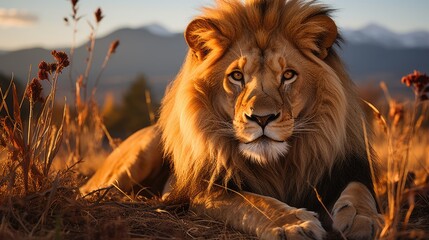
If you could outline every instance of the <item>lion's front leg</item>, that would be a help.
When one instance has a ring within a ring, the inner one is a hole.
[[[82,194],[86,194],[97,189],[110,186],[115,185],[125,191],[129,191],[132,187],[134,185],[152,176],[156,176],[159,172],[163,164],[163,155],[161,147],[161,135],[156,125],[153,125],[140,130],[128,138],[115,149],[108,157],[102,165],[84,186],[79,189]]]
[[[323,239],[325,232],[315,213],[302,209],[293,208],[282,202],[273,198],[245,192],[243,193],[233,193],[224,191],[220,191],[209,195],[201,195],[192,200],[191,208],[199,214],[206,214],[214,218],[225,222],[234,228],[248,233],[255,234],[262,239]]]
[[[341,232],[349,239],[374,239],[380,228],[382,220],[380,216],[377,212],[376,203],[370,191],[363,184],[356,182],[352,182],[344,190],[335,204],[332,211],[333,221],[333,228]]]

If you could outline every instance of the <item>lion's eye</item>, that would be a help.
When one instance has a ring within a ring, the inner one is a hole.
[[[233,71],[233,72],[229,74],[229,78],[231,81],[235,81],[242,82],[244,80],[244,76],[242,72],[238,71]]]
[[[289,69],[285,71],[282,76],[282,83],[284,83],[288,84],[292,83],[296,80],[298,75],[297,75],[296,71]]]

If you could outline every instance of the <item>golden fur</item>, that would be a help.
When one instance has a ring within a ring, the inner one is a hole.
[[[325,169],[329,170],[336,159],[344,159],[344,154],[352,149],[365,152],[364,140],[361,131],[361,114],[354,87],[344,69],[340,59],[332,50],[320,49],[317,38],[322,37],[331,30],[311,19],[317,16],[325,16],[329,11],[322,5],[308,3],[299,1],[271,1],[263,15],[258,9],[259,1],[219,1],[215,8],[206,8],[203,15],[188,26],[188,40],[194,36],[204,45],[196,47],[210,52],[202,62],[198,50],[190,51],[179,75],[168,91],[163,102],[159,123],[166,154],[171,157],[177,179],[176,189],[181,192],[197,193],[206,188],[205,180],[212,184],[220,180],[225,186],[231,179],[239,187],[244,181],[261,194],[273,196],[283,200],[288,192],[301,192],[311,184],[315,186]],[[255,49],[270,50],[279,37],[283,45],[271,51],[282,51],[289,54],[302,65],[302,79],[299,87],[307,97],[315,101],[307,103],[300,119],[296,119],[297,132],[289,141],[290,149],[284,160],[270,163],[266,165],[253,164],[238,152],[238,145],[231,122],[234,104],[234,95],[229,94],[224,88],[226,67],[238,57]],[[313,53],[330,51],[323,60]],[[287,179],[293,182],[284,187],[278,179]],[[304,129],[300,133],[299,126]],[[196,183],[189,186],[189,182]]]
[[[81,190],[85,194],[99,187],[117,184],[127,191],[135,180],[143,180],[164,168],[163,163],[170,162],[171,175],[167,185],[172,199],[188,199],[196,213],[205,213],[243,231],[255,234],[264,239],[287,237],[291,239],[323,239],[326,230],[334,229],[344,232],[345,236],[365,239],[373,237],[377,228],[377,212],[373,197],[372,182],[362,126],[362,113],[353,84],[332,47],[339,39],[336,25],[329,16],[330,10],[314,1],[286,0],[219,0],[214,7],[204,9],[203,14],[191,22],[186,30],[185,37],[190,49],[180,73],[169,88],[163,101],[159,121],[156,125],[136,133],[113,153],[105,164]],[[333,220],[328,217],[313,189],[318,189],[323,202],[332,214]],[[139,140],[144,132],[148,134],[143,141]],[[313,211],[318,211],[319,217]]]

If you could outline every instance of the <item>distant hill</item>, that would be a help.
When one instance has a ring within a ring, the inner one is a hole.
[[[401,93],[403,90],[408,91],[410,90],[404,88],[400,81],[403,76],[413,72],[415,69],[424,72],[429,73],[429,48],[389,48],[380,46],[373,44],[354,44],[350,43],[345,45],[340,53],[344,61],[353,80],[359,84],[378,83],[381,81],[388,83],[390,90],[395,93]]]
[[[370,24],[360,29],[354,30],[346,29],[342,32],[343,36],[351,43],[356,44],[363,44],[376,45],[391,48],[429,48],[429,32],[423,31],[417,31],[405,33],[396,33],[386,28],[376,24]]]
[[[99,97],[108,92],[113,92],[117,99],[126,90],[139,74],[143,74],[148,78],[148,83],[154,94],[155,100],[159,101],[162,97],[166,85],[173,79],[180,68],[186,52],[187,47],[182,34],[153,34],[154,28],[152,24],[150,29],[142,28],[135,29],[125,28],[117,30],[106,36],[100,38],[96,40],[94,59],[92,73],[90,76],[93,84],[99,72],[102,63],[112,41],[119,39],[120,44],[116,52],[111,58],[105,71],[103,74],[98,91]],[[32,76],[36,76],[38,63],[42,60],[48,61],[52,61],[52,57],[50,54],[51,49],[32,48],[9,52],[0,55],[0,71],[6,75],[10,75],[14,72],[14,77],[26,83],[30,64],[32,67]],[[78,73],[82,73],[86,64],[87,50],[87,43],[76,49],[74,57],[74,70],[73,75],[75,78]],[[60,93],[65,94],[70,92],[70,80],[69,82],[67,71],[64,71],[59,84]],[[70,49],[62,49],[68,53]]]
[[[126,28],[120,29],[98,39],[95,48],[95,56],[91,78],[94,82],[111,41],[120,39],[120,45],[108,65],[103,75],[98,93],[101,100],[106,92],[112,92],[117,100],[135,79],[136,75],[143,74],[148,78],[148,84],[152,90],[154,100],[159,102],[163,95],[166,86],[174,77],[182,64],[187,48],[183,35],[169,32],[159,25],[154,24],[136,29]],[[372,81],[376,82],[385,81],[396,91],[404,90],[399,81],[402,76],[411,72],[415,69],[429,73],[429,32],[416,32],[408,34],[396,34],[377,25],[371,25],[359,30],[343,30],[342,34],[346,41],[338,51],[343,58],[353,79],[359,84],[365,84]],[[13,72],[15,76],[23,82],[27,81],[29,66],[33,65],[32,76],[35,76],[38,63],[42,60],[51,61],[50,50],[38,48],[32,48],[0,54],[0,72],[9,75]],[[76,49],[74,60],[74,69],[84,69],[87,52],[85,44]],[[70,93],[70,82],[65,71],[60,80],[60,94]],[[75,76],[84,70],[75,70],[73,74]]]

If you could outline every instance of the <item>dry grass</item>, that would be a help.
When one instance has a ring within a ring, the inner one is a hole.
[[[0,239],[129,239],[133,238],[156,239],[169,239],[173,238],[186,239],[202,238],[207,239],[251,239],[256,237],[235,231],[224,224],[207,217],[197,216],[187,209],[186,205],[172,205],[163,203],[157,199],[148,199],[135,195],[125,195],[115,189],[104,190],[87,197],[80,196],[77,188],[84,180],[76,170],[76,164],[59,171],[50,170],[48,176],[43,176],[44,184],[27,191],[22,187],[24,183],[22,174],[23,168],[16,164],[14,169],[3,163],[13,161],[3,148],[2,155],[3,170],[0,197],[0,214],[2,221],[0,225]],[[429,221],[427,214],[429,209],[428,194],[428,138],[427,129],[416,126],[411,142],[407,142],[410,126],[405,117],[394,125],[394,118],[380,115],[377,120],[384,119],[381,127],[379,121],[375,121],[376,137],[374,145],[379,154],[383,175],[377,189],[386,225],[380,239],[424,239],[428,237]],[[34,182],[37,175],[29,174],[30,182]],[[406,107],[404,113],[412,111]],[[12,175],[14,182],[9,181]],[[407,154],[407,146],[411,150]],[[77,167],[82,163],[77,162]]]
[[[156,239],[193,239],[197,238],[212,239],[218,238],[237,239],[250,239],[255,238],[227,228],[223,223],[206,218],[202,218],[186,210],[186,205],[174,205],[166,206],[155,200],[136,199],[132,201],[123,198],[119,198],[116,192],[114,200],[105,195],[102,202],[92,199],[83,199],[78,196],[75,188],[54,186],[44,192],[31,194],[23,198],[10,197],[5,205],[11,210],[2,209],[3,221],[0,227],[0,236],[9,236],[13,239],[129,239],[133,238]]]
[[[384,227],[379,237],[383,239],[394,239],[400,237],[413,239],[417,238],[424,239],[429,236],[429,219],[425,214],[429,209],[429,158],[428,103],[425,89],[429,84],[429,78],[425,75],[416,72],[403,78],[402,82],[412,89],[415,95],[415,100],[400,103],[390,96],[386,84],[382,82],[381,87],[384,91],[388,104],[388,113],[384,117],[375,107],[371,105],[375,113],[374,129],[377,136],[373,144],[379,156],[378,162],[380,163],[382,176],[378,176],[381,180],[376,187],[379,203],[384,219]],[[405,80],[412,77],[418,77],[420,81],[411,82]]]
[[[90,34],[91,38],[88,56],[89,61],[84,73],[74,78],[69,71],[69,80],[76,86],[73,92],[75,98],[72,106],[65,106],[59,110],[54,104],[55,100],[56,85],[66,64],[64,55],[54,52],[54,63],[39,65],[38,77],[29,82],[25,96],[20,100],[11,80],[10,88],[0,90],[0,111],[7,117],[1,118],[0,139],[0,239],[129,239],[133,238],[156,239],[169,239],[173,238],[186,239],[251,239],[256,237],[238,232],[206,216],[197,216],[187,209],[187,205],[166,204],[157,199],[147,199],[137,195],[125,195],[115,189],[107,189],[86,197],[79,196],[78,188],[85,180],[79,170],[85,163],[94,164],[96,158],[103,158],[107,152],[102,146],[102,139],[106,137],[114,148],[114,141],[109,136],[103,124],[102,117],[94,98],[102,73],[119,42],[115,41],[107,52],[102,68],[91,89],[88,79],[95,42],[96,30],[103,17],[100,9],[95,12],[95,26]],[[421,88],[420,93],[411,80],[407,84],[413,88],[416,98],[414,102],[397,103],[386,93],[389,108],[384,115],[374,108],[377,113],[374,122],[376,138],[373,144],[378,153],[383,176],[379,176],[381,180],[376,186],[378,198],[385,222],[385,226],[380,236],[383,239],[429,239],[429,157],[428,102],[422,96],[426,88]],[[72,20],[74,33],[80,18],[78,14],[77,0],[72,0]],[[25,101],[29,102],[30,114],[28,119],[23,119],[20,111]],[[42,100],[38,83],[48,86],[48,94]],[[12,96],[14,100],[13,109],[9,109],[5,102],[6,96]],[[72,46],[68,59],[72,69],[74,46]],[[55,121],[55,114],[62,116]],[[150,106],[150,97],[147,102]]]

